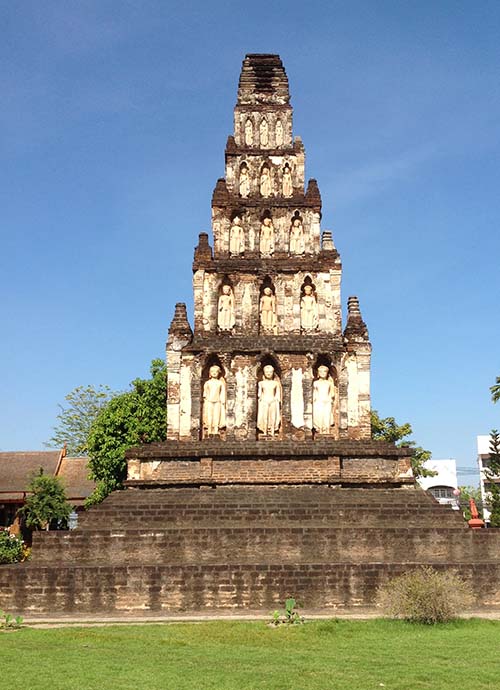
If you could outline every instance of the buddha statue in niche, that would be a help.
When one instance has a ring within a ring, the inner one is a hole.
[[[276,145],[279,146],[283,145],[284,135],[282,122],[279,118],[276,123],[275,132],[275,137]]]
[[[245,134],[245,144],[248,146],[252,146],[254,142],[253,128],[253,124],[251,120],[247,119],[246,121],[244,130]]]
[[[269,137],[268,124],[265,118],[261,120],[259,131],[260,143],[261,146],[267,147],[269,143]]]
[[[239,183],[239,193],[242,198],[247,198],[250,194],[250,181],[249,177],[248,168],[246,165],[243,165],[240,170]]]
[[[275,373],[274,367],[270,364],[263,366],[263,377],[258,386],[258,402],[257,429],[267,436],[274,436],[279,429],[281,421],[282,390],[279,378]]]
[[[305,247],[304,234],[302,222],[299,218],[295,217],[292,221],[290,229],[289,250],[290,254],[298,255],[302,255],[305,251]]]
[[[333,414],[335,391],[334,382],[329,369],[326,365],[319,365],[317,372],[317,377],[314,381],[313,386],[313,427],[318,433],[325,434],[329,434],[334,422]]]
[[[222,287],[222,291],[218,300],[217,325],[221,331],[231,331],[235,324],[235,318],[234,295],[232,288],[229,284],[224,284]]]
[[[245,249],[245,240],[244,233],[243,229],[241,225],[241,219],[239,216],[235,216],[232,222],[230,230],[229,246],[230,256],[237,256],[243,253]]]
[[[266,164],[261,171],[260,179],[260,183],[259,187],[261,196],[267,199],[271,194],[272,190],[271,181],[271,175],[269,167]]]
[[[271,333],[275,333],[277,324],[276,307],[276,298],[272,291],[271,287],[267,286],[263,289],[259,304],[259,313],[261,329],[265,332]]]
[[[287,162],[284,168],[283,173],[282,184],[282,188],[283,196],[288,198],[293,196],[293,185],[291,172],[290,167]]]
[[[203,425],[205,436],[211,436],[219,434],[221,429],[225,428],[226,424],[225,414],[226,398],[226,384],[225,380],[221,375],[221,368],[217,365],[212,365],[209,370],[209,378],[205,383],[203,389]]]
[[[313,331],[317,329],[319,324],[318,304],[313,286],[307,283],[303,288],[303,293],[300,302],[300,319],[301,329],[304,331]]]
[[[260,228],[259,245],[260,254],[264,256],[269,256],[273,254],[275,249],[275,233],[271,217],[265,217],[263,220]]]

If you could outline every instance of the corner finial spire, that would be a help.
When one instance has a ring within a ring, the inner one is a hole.
[[[357,296],[350,296],[348,299],[348,311],[347,324],[344,333],[344,339],[348,341],[358,341],[360,340],[367,341],[369,337],[367,327],[362,318],[359,304],[359,300]]]
[[[170,325],[168,333],[168,341],[174,350],[179,349],[184,345],[192,341],[193,337],[193,333],[187,317],[186,303],[176,303],[175,308],[174,316]]]

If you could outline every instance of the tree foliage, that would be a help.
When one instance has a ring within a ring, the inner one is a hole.
[[[19,514],[24,517],[27,527],[34,530],[49,529],[51,523],[66,524],[71,511],[71,507],[67,500],[64,488],[59,478],[44,474],[42,467],[38,475],[33,477],[26,490],[31,493],[27,498],[23,507],[19,510]]]
[[[412,470],[415,477],[433,477],[437,473],[424,467],[424,463],[431,458],[431,452],[423,449],[421,446],[417,446],[415,441],[406,438],[412,434],[412,428],[410,423],[398,424],[394,417],[381,418],[376,410],[372,410],[371,415],[371,422],[372,438],[375,440],[381,440],[394,443],[399,447],[409,447],[413,449],[413,453],[411,459]]]
[[[489,483],[487,488],[489,496],[488,499],[490,514],[490,525],[493,527],[500,527],[500,486],[495,482],[495,478],[500,477],[500,435],[497,429],[493,429],[490,433],[490,442],[488,466],[485,470],[485,478]],[[494,404],[500,401],[500,376],[497,376],[494,385],[490,387],[491,397]]]
[[[500,527],[500,486],[495,482],[495,478],[500,477],[500,433],[496,430],[492,430],[490,434],[490,444],[488,466],[485,470],[485,476],[489,483],[488,486],[489,499],[488,499],[490,514],[490,525],[493,527]]]
[[[88,437],[89,465],[91,476],[97,483],[96,489],[87,501],[88,506],[100,502],[112,491],[120,487],[126,476],[126,467],[125,454],[126,450],[138,444],[155,442],[164,440],[166,436],[166,368],[163,360],[155,359],[150,366],[151,379],[135,379],[131,384],[131,390],[115,396],[100,410],[91,427]]]
[[[490,387],[491,394],[492,400],[495,404],[496,403],[500,401],[500,376],[498,376],[494,385]]]
[[[59,405],[61,412],[57,417],[58,423],[54,428],[54,433],[47,446],[60,448],[66,444],[68,455],[87,455],[88,451],[87,441],[91,426],[100,411],[114,395],[110,388],[102,385],[97,388],[90,385],[75,387],[65,398],[67,405]]]

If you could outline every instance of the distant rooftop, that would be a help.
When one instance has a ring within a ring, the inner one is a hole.
[[[44,474],[61,478],[68,498],[73,504],[81,504],[84,500],[95,489],[95,482],[88,479],[88,457],[67,457],[63,448],[58,450],[0,452],[0,503],[22,501],[29,483],[42,469]]]
[[[62,450],[48,450],[46,451],[28,451],[0,452],[0,500],[8,500],[13,498],[25,491],[30,480],[43,469],[44,474],[55,476],[62,458]]]

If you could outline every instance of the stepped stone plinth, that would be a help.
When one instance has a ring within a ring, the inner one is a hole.
[[[377,587],[389,578],[422,564],[429,564],[438,569],[453,568],[473,584],[478,606],[500,607],[500,534],[494,530],[470,531],[459,514],[413,486],[360,488],[302,484],[298,486],[239,486],[130,489],[115,493],[80,518],[78,529],[71,532],[41,532],[35,534],[32,563],[0,567],[0,589],[3,607],[10,611],[23,611],[25,615],[96,613],[169,613],[185,611],[271,610],[292,593],[305,608],[334,612],[352,608],[373,606]]]
[[[322,200],[317,181],[305,178],[305,151],[301,138],[293,136],[288,78],[278,55],[249,54],[243,62],[234,114],[234,130],[225,147],[225,177],[217,180],[212,197],[212,233],[200,232],[193,263],[194,323],[191,327],[185,304],[178,303],[168,332],[167,440],[130,449],[126,454],[128,469],[126,487],[80,517],[78,528],[70,532],[41,532],[34,535],[32,562],[0,568],[0,608],[25,614],[154,613],[259,609],[268,612],[292,594],[304,609],[326,612],[374,605],[377,587],[397,575],[424,564],[456,571],[473,583],[477,607],[500,607],[500,534],[493,530],[469,531],[459,513],[439,504],[415,485],[410,462],[411,450],[370,439],[370,341],[357,296],[348,298],[346,324],[342,324],[341,280],[342,266],[332,231],[321,228]]]

